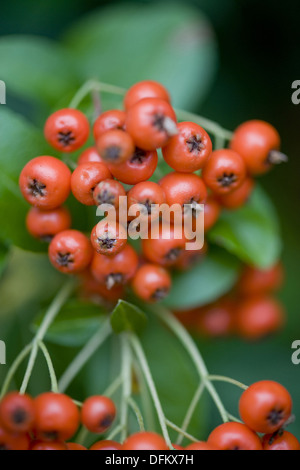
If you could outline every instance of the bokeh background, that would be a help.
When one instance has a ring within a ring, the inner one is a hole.
[[[272,198],[279,214],[284,245],[283,260],[286,270],[286,281],[280,296],[288,311],[288,320],[285,330],[279,335],[254,344],[248,344],[238,340],[204,341],[200,345],[211,372],[231,376],[246,383],[265,378],[278,380],[289,388],[295,400],[295,412],[299,419],[290,427],[300,439],[300,412],[299,389],[300,367],[291,364],[291,343],[300,337],[299,283],[300,275],[299,155],[300,107],[291,104],[292,82],[300,77],[300,32],[297,12],[298,2],[290,0],[283,2],[248,0],[206,0],[184,1],[184,13],[176,13],[178,2],[135,1],[127,7],[123,1],[55,0],[48,2],[18,0],[1,4],[0,27],[1,35],[38,35],[71,45],[78,61],[85,60],[88,71],[97,70],[104,80],[125,87],[142,78],[158,79],[170,87],[175,103],[213,119],[226,128],[233,129],[242,121],[257,118],[271,122],[281,133],[283,151],[290,156],[289,163],[276,169],[260,181]],[[10,256],[10,260],[0,282],[0,338],[9,343],[8,358],[10,362],[22,342],[28,339],[28,322],[39,310],[41,301],[58,287],[60,280],[47,265],[47,260],[37,254],[28,258],[24,252],[16,249]],[[38,109],[35,100],[25,99],[10,89],[11,82],[7,81],[8,95],[7,106],[26,115],[42,128],[46,108]],[[229,408],[235,412],[238,392],[230,386],[225,385],[219,388]],[[91,32],[83,46],[81,33],[87,23],[93,25],[94,20],[101,17],[99,27],[91,27]],[[1,57],[0,42],[0,80],[5,76],[5,58]],[[218,416],[212,409],[208,427],[218,422]],[[37,280],[37,274],[43,268],[46,278]],[[49,75],[49,84],[55,77],[56,71],[54,67]],[[92,53],[82,54],[82,47],[91,48]],[[70,93],[76,89],[76,83],[72,83]],[[4,372],[4,366],[0,366],[0,379]],[[38,378],[43,381],[43,367]],[[131,38],[126,44],[126,35]],[[119,46],[123,54],[117,53]],[[97,50],[101,59],[97,60]]]

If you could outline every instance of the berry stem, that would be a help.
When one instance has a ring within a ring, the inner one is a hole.
[[[8,390],[11,382],[17,370],[26,357],[30,354],[32,347],[32,343],[30,343],[21,351],[14,361],[9,370],[7,374],[1,390],[0,399],[0,400],[4,397]]]
[[[108,387],[104,392],[103,395],[107,397],[111,397],[119,388],[122,384],[123,383],[123,379],[121,375],[119,375]]]
[[[179,109],[175,109],[175,111],[179,120],[188,121],[192,121],[204,128],[208,132],[225,140],[232,140],[233,133],[223,128],[217,123],[202,116],[197,115],[193,113],[183,110]]]
[[[203,381],[197,389],[195,393],[188,409],[183,421],[181,428],[182,431],[186,432],[194,413],[197,405],[205,389],[205,383],[204,385]],[[182,441],[184,436],[182,432],[178,437],[176,444],[180,445]]]
[[[138,338],[133,334],[130,339],[133,349],[140,364],[144,375],[155,406],[159,421],[162,432],[165,440],[168,447],[172,450],[173,448],[167,428],[166,423],[166,418],[164,414],[154,381],[146,358],[144,351]]]
[[[216,375],[209,375],[207,378],[208,380],[213,381],[217,381],[229,383],[236,386],[241,389],[246,390],[248,389],[248,386],[234,379],[228,377]]]
[[[182,325],[168,310],[161,308],[156,307],[153,311],[173,332],[177,337],[180,341],[190,356],[206,388],[210,394],[218,409],[222,418],[223,422],[228,422],[228,416],[224,406],[215,388],[208,378],[209,374],[204,361],[195,343],[184,327]]]
[[[83,367],[110,335],[112,331],[109,320],[108,319],[101,327],[78,354],[71,363],[61,377],[58,384],[59,389],[62,393],[65,391]]]
[[[58,388],[58,384],[53,364],[49,353],[48,350],[45,345],[42,341],[39,341],[38,345],[44,356],[47,363],[48,368],[51,382],[51,391],[54,393],[58,393],[59,389]]]
[[[140,392],[142,404],[142,407],[144,411],[147,428],[151,429],[155,429],[155,423],[151,398],[146,384],[145,379],[138,361],[134,358],[133,364],[135,373],[137,377],[139,388],[140,386]]]
[[[116,436],[123,431],[123,429],[122,425],[118,425],[118,426],[114,428],[106,438],[106,440],[110,440],[114,439],[115,435]]]
[[[132,397],[129,397],[128,399],[128,403],[133,411],[135,413],[140,430],[141,431],[145,431],[145,429],[143,417],[141,412],[140,409],[135,401]]]
[[[48,329],[60,311],[62,307],[67,300],[70,296],[74,288],[74,280],[72,279],[65,284],[61,289],[53,300],[48,309],[32,343],[32,348],[24,378],[20,389],[20,393],[23,394],[25,393],[30,379],[32,374],[38,352],[39,346],[39,342],[43,341]]]
[[[89,80],[84,83],[74,96],[69,105],[69,108],[73,108],[76,109],[87,95],[93,92],[103,92],[111,94],[119,95],[124,96],[126,90],[122,88],[112,85],[93,80]]]
[[[123,387],[122,392],[122,402],[120,416],[120,424],[122,428],[121,437],[121,443],[126,439],[128,432],[128,406],[131,393],[132,384],[131,363],[132,360],[130,347],[126,335],[123,336],[121,336],[121,347],[122,361],[121,370]]]
[[[182,438],[186,437],[188,439],[193,442],[199,442],[199,439],[198,439],[185,431],[185,430],[181,428],[169,420],[167,419],[165,420],[167,425],[167,426],[179,433],[182,437]]]
[[[231,421],[235,422],[240,423],[242,424],[243,422],[231,414],[229,413],[227,413],[230,420]]]

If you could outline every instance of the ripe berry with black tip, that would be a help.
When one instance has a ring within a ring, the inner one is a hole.
[[[249,200],[253,191],[255,184],[253,178],[247,177],[239,187],[228,193],[224,194],[218,196],[218,201],[221,206],[229,210],[236,210],[244,206]]]
[[[268,434],[264,436],[262,440],[263,450],[272,451],[300,451],[300,444],[297,438],[291,433],[282,429],[273,434]]]
[[[93,192],[93,196],[94,200],[97,205],[106,204],[113,205],[117,209],[119,206],[119,197],[126,197],[126,192],[124,188],[121,183],[115,180],[111,179],[107,179],[100,182],[95,188]]]
[[[116,408],[114,403],[109,397],[99,395],[90,397],[84,402],[82,409],[81,417],[82,423],[90,432],[97,433],[102,433],[106,431],[112,424],[115,418],[116,414]]]
[[[147,98],[158,98],[170,102],[170,98],[169,94],[167,90],[163,85],[156,81],[150,80],[144,80],[146,81],[141,81],[135,84],[129,88],[125,95],[124,100],[124,106],[127,111],[130,108],[135,104],[142,99]]]
[[[70,273],[76,273],[84,271],[91,262],[93,254],[93,248],[88,238],[82,233],[76,230],[66,230],[56,235],[52,240],[49,246],[49,258],[54,267],[60,271],[67,274]]]
[[[29,233],[34,237],[46,242],[50,242],[54,236],[62,231],[67,230],[71,227],[71,216],[69,211],[66,207],[61,207],[56,209],[48,210],[40,210],[39,208],[33,207],[29,211],[26,217],[26,226]]]
[[[99,137],[105,133],[110,130],[124,130],[125,126],[126,112],[119,110],[109,110],[102,113],[96,120],[93,127],[93,132],[95,141],[97,141]]]
[[[158,238],[146,238],[142,240],[142,250],[144,255],[150,262],[164,266],[173,266],[184,256],[186,240],[181,226],[175,226],[163,223],[158,228]]]
[[[31,431],[33,428],[35,416],[35,412],[34,401],[29,395],[22,395],[17,392],[10,392],[1,399],[0,406],[0,418],[1,424],[8,432],[13,433],[25,433]]]
[[[102,181],[111,178],[111,174],[107,167],[102,163],[87,163],[78,166],[74,171],[71,178],[71,186],[72,192],[76,199],[80,202],[85,205],[91,206],[96,204],[93,196],[93,192],[96,186]]]
[[[103,161],[96,148],[97,147],[88,147],[87,149],[83,151],[79,157],[77,164],[79,165],[87,163],[103,163]]]
[[[138,297],[147,302],[157,302],[165,298],[168,294],[170,290],[171,286],[171,279],[170,275],[167,270],[160,266],[153,264],[143,264],[137,271],[132,281],[132,286],[133,290]]]
[[[215,194],[226,194],[241,186],[246,177],[246,166],[241,156],[232,150],[226,149],[221,149],[213,152],[204,167],[202,172],[202,176],[205,183]]]
[[[127,438],[125,442],[123,443],[122,450],[169,450],[167,445],[163,437],[153,432],[149,432],[143,431],[145,432],[140,432],[133,434]]]
[[[101,156],[102,160],[106,163],[110,165],[119,165],[123,163],[127,160],[131,158],[135,150],[135,146],[132,138],[129,133],[121,130],[115,129],[117,130],[110,130],[106,132],[99,137],[96,142],[96,146],[98,151]]]
[[[233,451],[242,450],[249,450],[251,451],[262,450],[262,445],[260,440],[258,436],[248,427],[244,424],[232,422],[227,422],[215,428],[209,436],[207,443],[220,449],[221,450],[229,450]]]
[[[119,165],[108,165],[108,167],[114,177],[123,183],[131,185],[146,181],[151,178],[156,169],[158,161],[158,156],[156,150],[151,151],[147,151],[137,148],[136,148],[133,154],[130,159],[123,163]]]
[[[91,242],[93,247],[97,253],[110,256],[119,253],[124,247],[127,242],[127,231],[122,225],[115,221],[111,221],[104,219],[93,228],[91,235]]]
[[[89,123],[85,115],[77,109],[66,108],[57,111],[54,113],[47,119],[44,130],[45,137],[49,144],[57,150],[64,152],[73,152],[83,146],[87,140],[89,135]]]

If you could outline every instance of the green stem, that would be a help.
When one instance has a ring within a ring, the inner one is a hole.
[[[241,423],[242,425],[242,421],[231,414],[230,413],[226,413],[228,414],[228,418],[232,421],[234,422]]]
[[[60,379],[58,386],[60,391],[63,392],[65,391],[83,367],[110,335],[112,331],[109,319],[106,322],[87,343],[74,359],[68,367]]]
[[[123,429],[122,425],[118,425],[118,426],[114,428],[106,438],[106,440],[111,440],[115,438],[118,434],[122,433]]]
[[[216,381],[225,382],[236,386],[241,389],[246,390],[248,389],[248,386],[236,380],[225,376],[215,375],[210,375],[206,378],[211,381]]]
[[[90,93],[97,92],[95,91],[101,92],[118,95],[124,96],[127,90],[113,85],[112,85],[96,81],[97,80],[90,80],[85,82],[82,86],[77,92],[74,96],[69,105],[70,108],[77,108],[86,96]]]
[[[122,427],[121,438],[121,443],[126,439],[128,432],[128,405],[131,394],[132,382],[132,375],[131,366],[132,362],[131,353],[128,341],[126,334],[121,336],[121,345],[122,361],[121,370],[123,387],[122,392],[122,402],[120,416],[120,426]]]
[[[23,381],[20,389],[20,393],[23,394],[25,393],[33,370],[38,352],[39,346],[39,342],[43,341],[48,329],[58,314],[64,304],[69,297],[74,287],[74,280],[72,280],[67,282],[61,289],[53,300],[48,309],[40,326],[32,343],[32,348],[27,367]]]
[[[140,430],[141,431],[145,431],[145,429],[143,417],[141,412],[140,409],[135,401],[132,397],[129,397],[128,402],[129,404],[136,416]]]
[[[77,443],[83,445],[84,447],[85,443],[85,442],[89,434],[89,433],[88,429],[83,426],[82,427],[80,431],[79,430],[78,436],[76,440]]]
[[[51,391],[55,393],[58,393],[58,385],[54,367],[49,353],[45,345],[42,341],[39,341],[38,345],[42,352],[44,356],[47,363],[48,368],[51,382]]]
[[[30,343],[22,350],[14,361],[9,370],[7,374],[1,390],[0,399],[0,400],[4,397],[8,390],[11,382],[17,370],[26,357],[28,356],[32,348],[32,343]]]
[[[196,391],[188,409],[182,424],[181,428],[185,433],[187,430],[189,425],[196,408],[197,405],[202,395],[205,388],[205,384],[202,382]],[[178,437],[176,444],[180,445],[184,437],[182,433]]]
[[[121,375],[120,375],[111,383],[103,393],[103,395],[107,397],[111,397],[119,388],[122,384],[123,383],[123,379]]]
[[[233,133],[223,128],[217,123],[202,116],[183,110],[179,109],[175,109],[175,111],[179,120],[192,121],[202,127],[208,132],[215,136],[219,136],[225,140],[232,140]]]
[[[173,332],[181,342],[184,347],[190,356],[206,388],[210,394],[217,407],[224,422],[228,422],[228,416],[224,406],[215,388],[211,382],[207,378],[209,374],[204,361],[196,345],[191,337],[186,330],[178,320],[168,311],[162,308],[156,308],[152,310]]]
[[[161,429],[166,443],[170,449],[174,449],[173,448],[167,428],[166,423],[166,419],[159,398],[153,378],[143,349],[139,340],[136,336],[132,335],[130,339],[137,358],[140,364],[148,386],[151,395],[153,400],[158,417]]]
[[[185,430],[179,427],[168,419],[166,419],[166,423],[168,427],[169,427],[177,432],[183,436],[181,437],[185,437],[188,439],[193,442],[199,442],[199,439],[198,439],[185,431]]]
[[[137,376],[139,388],[140,388],[140,393],[141,397],[142,405],[145,415],[145,419],[148,429],[155,429],[155,423],[152,403],[148,388],[140,366],[137,360],[134,357],[133,365],[134,363],[134,369]]]

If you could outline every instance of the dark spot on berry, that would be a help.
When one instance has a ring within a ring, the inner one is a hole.
[[[197,218],[198,217],[201,210],[197,201],[192,198],[191,199],[188,203],[187,203],[183,205],[184,215],[189,215],[191,214],[193,218]]]
[[[108,250],[113,248],[117,241],[116,239],[110,238],[108,236],[105,238],[98,237],[97,240],[98,243],[101,248],[106,249]]]
[[[101,193],[97,194],[97,195],[96,199],[100,206],[102,204],[107,204],[114,205],[115,201],[115,195],[107,190],[108,189],[104,189]]]
[[[17,408],[12,414],[12,420],[16,425],[21,424],[25,422],[26,422],[27,418],[27,414],[25,410],[21,408]]]
[[[169,290],[166,288],[157,288],[153,294],[152,293],[151,299],[155,301],[159,301],[164,299],[168,294]]]
[[[187,140],[186,141],[187,146],[190,153],[196,152],[194,153],[200,153],[204,148],[205,150],[205,146],[202,142],[202,140],[201,135],[193,135]]]
[[[51,242],[54,236],[50,234],[44,234],[46,235],[41,235],[43,236],[39,237],[40,241],[44,242],[49,243]]]
[[[28,189],[31,194],[35,197],[44,197],[46,194],[46,190],[45,192],[46,186],[46,185],[42,183],[35,179],[31,180],[30,180],[28,184]]]
[[[100,423],[100,428],[102,428],[106,429],[110,427],[114,419],[115,418],[111,415],[107,415]]]
[[[148,215],[151,215],[152,209],[152,201],[151,201],[148,199],[141,204],[146,208]]]
[[[56,260],[59,265],[63,267],[67,267],[74,262],[74,260],[71,253],[63,253],[59,252],[58,251]]]
[[[147,158],[147,152],[139,148],[136,148],[134,153],[132,157],[131,158],[130,162],[132,163],[136,163],[143,164],[146,158]]]
[[[154,113],[152,125],[160,132],[166,132],[165,125],[165,117],[164,115],[160,113],[156,113],[155,115]]]
[[[66,147],[73,143],[75,140],[75,138],[72,132],[73,131],[64,131],[66,132],[60,131],[58,134],[58,140],[62,145]]]
[[[115,286],[124,284],[124,275],[121,273],[110,273],[106,278],[105,282],[107,289],[110,289]]]
[[[217,181],[219,182],[222,187],[230,187],[237,179],[236,175],[233,173],[228,173],[230,174],[225,173],[220,177],[219,177]]]
[[[59,433],[56,431],[46,431],[48,432],[43,432],[43,437],[47,440],[55,441],[58,440],[59,436]]]
[[[113,145],[106,148],[102,155],[103,159],[111,162],[115,162],[119,160],[121,151],[120,147]]]
[[[179,246],[178,248],[174,248],[169,251],[165,256],[166,260],[169,261],[176,261],[179,257],[181,253],[181,249]]]
[[[282,410],[277,410],[275,409],[271,411],[268,416],[267,419],[269,423],[275,426],[282,422],[282,421],[284,418],[284,411]]]

